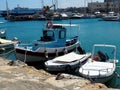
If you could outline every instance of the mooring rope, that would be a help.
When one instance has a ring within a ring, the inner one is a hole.
[[[25,52],[24,63],[26,62],[26,59],[27,55],[26,57],[27,51],[26,49]]]
[[[5,53],[3,52],[4,53],[0,54],[0,56],[4,56],[8,54],[14,52],[12,51],[16,51],[14,50],[15,49],[11,50]]]
[[[120,66],[116,66],[116,68],[120,68]]]

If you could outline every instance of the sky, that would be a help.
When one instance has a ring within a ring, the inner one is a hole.
[[[12,9],[18,5],[21,7],[36,8],[41,8],[42,6],[42,0],[7,0],[8,1],[8,5],[9,9]],[[102,2],[105,0],[58,0],[58,8],[74,7],[80,7],[87,6],[87,2],[92,2],[90,1],[94,2],[99,1],[97,2]],[[0,10],[5,10],[6,8],[6,0],[1,0],[0,1]],[[52,1],[54,0],[43,0],[45,6],[48,6],[46,5],[51,6],[52,5]]]

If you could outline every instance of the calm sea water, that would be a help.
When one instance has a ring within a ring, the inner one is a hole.
[[[91,51],[92,50],[92,46],[97,43],[107,44],[111,44],[116,45],[117,49],[117,58],[120,60],[120,22],[113,22],[99,21],[99,19],[80,19],[78,20],[71,20],[71,21],[74,24],[80,24],[80,28],[79,37],[82,47],[87,51]],[[6,21],[2,18],[0,18],[0,22],[4,22],[4,24],[0,24],[0,28],[5,28],[7,31],[7,38],[9,39],[13,39],[11,38],[16,37],[20,40],[29,41],[31,41],[39,39],[42,34],[42,30],[43,26],[48,22],[46,21],[33,21],[15,22],[10,22]],[[109,87],[118,88],[120,89],[120,78],[115,77],[113,80],[108,83],[108,85]],[[54,23],[69,23],[70,21],[70,20],[63,20],[59,21],[54,21]],[[120,68],[117,68],[116,72],[117,71],[120,75]],[[118,66],[120,66],[120,62],[119,62]],[[72,32],[74,33],[75,31],[73,30]]]

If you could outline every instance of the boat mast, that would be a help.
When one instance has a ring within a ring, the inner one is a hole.
[[[58,10],[58,0],[56,0],[56,10]]]
[[[120,3],[119,1],[118,10],[119,16],[120,18]]]
[[[8,1],[6,0],[6,4],[7,16],[9,15],[8,3]]]
[[[56,12],[56,4],[55,0],[52,0],[52,4],[54,8],[54,12]]]
[[[106,12],[108,15],[109,9],[109,4],[108,0],[106,2]]]
[[[90,14],[92,15],[93,10],[92,7],[93,9],[92,4],[92,0],[91,1],[91,10]]]
[[[86,0],[84,0],[84,15],[86,15]]]
[[[55,8],[56,11],[58,8],[58,0],[54,0]]]
[[[42,8],[44,7],[44,2],[45,1],[41,0]]]

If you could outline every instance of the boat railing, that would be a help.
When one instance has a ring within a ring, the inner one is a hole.
[[[46,44],[48,44],[56,42],[58,41],[51,41],[47,42],[41,41],[36,41],[33,43],[38,43],[39,45],[42,44],[40,45]]]
[[[118,63],[119,62],[118,59],[109,59],[108,62],[113,63]]]
[[[35,50],[35,51],[39,51],[39,50],[46,50],[46,45],[51,43],[50,42],[42,43],[39,44],[40,47]],[[57,47],[57,49],[62,49],[63,47]],[[44,48],[41,48],[41,47],[44,47]],[[49,48],[49,49],[52,49],[52,48]],[[64,47],[64,48],[66,48]],[[48,47],[47,47],[48,48]],[[55,48],[55,47],[54,48]]]
[[[40,46],[34,50],[36,51],[39,51],[41,47],[45,47],[44,48],[45,51],[47,46],[45,45],[51,45],[49,44],[57,43],[57,41],[52,41],[48,42],[38,41],[40,42],[37,41],[33,43],[35,44],[33,45],[38,46],[36,45]]]
[[[66,40],[66,46],[68,46],[74,44],[78,41],[78,36],[74,36],[76,37],[72,37]]]
[[[24,47],[31,46],[33,45],[31,44],[20,44],[18,45],[23,47],[24,45]]]
[[[30,40],[25,40],[23,41],[19,41],[19,44],[29,44],[34,42]]]
[[[88,73],[87,76],[90,76],[90,71],[89,70],[98,71],[99,72],[99,76],[103,76],[101,74],[101,72],[108,72],[106,73],[110,72],[110,70],[114,69],[112,68],[100,69],[101,70],[93,69],[83,69],[82,67],[82,74],[84,70],[88,70]]]

